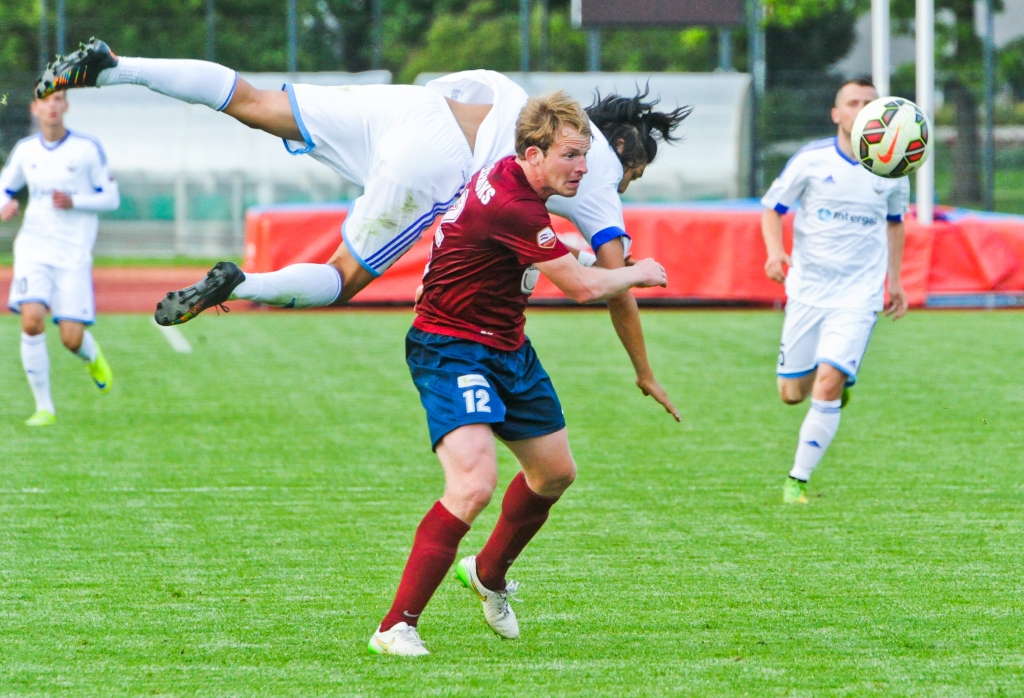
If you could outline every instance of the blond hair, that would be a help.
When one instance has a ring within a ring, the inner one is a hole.
[[[515,146],[517,155],[524,159],[526,151],[530,146],[536,146],[545,154],[561,134],[563,129],[570,128],[579,132],[582,136],[591,137],[590,120],[580,103],[562,90],[528,98],[529,99],[517,118],[515,133]]]

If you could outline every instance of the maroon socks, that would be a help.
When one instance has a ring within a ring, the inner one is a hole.
[[[405,622],[415,627],[420,615],[433,594],[441,583],[455,560],[459,543],[471,527],[453,515],[438,500],[418,526],[411,552],[404,570],[393,605],[381,624],[380,629],[386,631],[398,623]]]
[[[494,592],[506,589],[506,573],[517,557],[546,521],[550,510],[559,497],[543,497],[532,492],[527,485],[524,473],[520,472],[512,481],[505,494],[502,503],[502,511],[494,530],[483,549],[476,557],[477,576],[486,588]]]

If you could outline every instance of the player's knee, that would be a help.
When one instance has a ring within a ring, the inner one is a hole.
[[[81,347],[83,339],[82,335],[65,335],[61,337],[64,347],[73,353],[78,351]]]
[[[466,483],[454,493],[459,501],[469,510],[475,515],[487,507],[493,496],[496,483],[481,480],[476,482]]]
[[[803,385],[789,381],[780,380],[778,386],[780,399],[785,403],[789,405],[795,405],[804,401],[807,397],[805,389]]]
[[[548,468],[541,477],[540,488],[539,494],[543,496],[558,496],[570,487],[575,480],[577,471],[574,461],[570,458],[568,461],[552,468]]]
[[[22,329],[23,333],[32,336],[43,334],[45,330],[45,326],[44,317],[24,316],[22,318]]]

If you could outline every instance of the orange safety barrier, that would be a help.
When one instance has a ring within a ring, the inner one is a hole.
[[[691,303],[784,303],[784,287],[769,280],[763,272],[765,253],[760,230],[761,207],[754,201],[699,204],[630,205],[625,208],[625,224],[633,239],[633,258],[654,257],[668,269],[669,287],[635,290],[637,298],[651,301]],[[921,306],[933,294],[1024,291],[1024,217],[983,214],[955,209],[939,212],[942,219],[929,227],[919,226],[913,215],[908,216],[902,279],[912,305]],[[254,209],[247,214],[245,271],[268,272],[296,262],[326,262],[341,242],[340,229],[348,209],[339,205],[301,205]],[[410,303],[421,278],[434,232],[432,226],[409,252],[355,298],[358,303]],[[551,301],[566,299],[547,279],[540,278],[533,299]],[[559,234],[578,235],[569,221],[554,217],[554,227]],[[784,216],[785,245],[791,248],[793,215]]]

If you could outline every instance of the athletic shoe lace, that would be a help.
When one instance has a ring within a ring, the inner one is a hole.
[[[506,607],[508,604],[508,599],[510,599],[520,603],[523,601],[518,597],[516,596],[519,586],[518,581],[508,581],[505,590],[497,593],[505,598]]]
[[[420,647],[424,647],[424,643],[418,634],[418,632],[415,627],[409,627],[397,630],[396,633],[401,635],[408,644]]]

